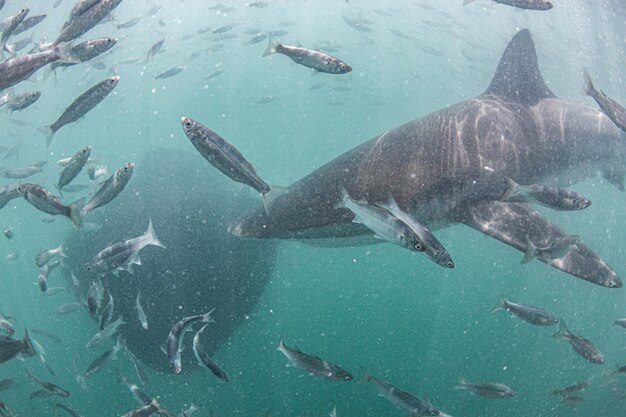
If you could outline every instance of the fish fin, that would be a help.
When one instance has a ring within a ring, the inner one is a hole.
[[[465,378],[463,376],[459,376],[457,381],[457,385],[456,385],[452,388],[457,389],[466,389],[467,382]]]
[[[594,92],[595,88],[592,81],[591,77],[586,68],[583,67],[582,72],[583,70],[584,85],[583,90],[583,94],[590,96]]]
[[[376,205],[388,211],[396,217],[398,217],[397,214],[398,213],[402,211],[393,197],[393,196],[390,192],[387,197],[386,201],[382,202],[376,203]]]
[[[85,198],[83,197],[73,203],[69,206],[70,210],[70,218],[73,224],[79,228],[82,228],[83,224],[83,220],[81,210],[85,203]]]
[[[508,301],[504,295],[501,295],[499,302],[499,303],[492,311],[492,313],[497,312],[495,311],[506,310],[507,308],[507,303]]]
[[[214,319],[212,317],[212,313],[214,312],[215,308],[214,308],[207,313],[203,315],[201,322],[206,323],[215,323]],[[191,329],[190,330],[191,332]]]
[[[559,330],[553,334],[552,335],[553,338],[562,339],[564,339],[566,336],[571,334],[566,324],[563,319],[559,319]]]
[[[166,248],[165,247],[161,242],[155,233],[151,219],[150,218],[148,227],[144,235],[148,240],[147,244],[150,245],[157,246],[162,248]]]
[[[617,168],[613,167],[611,168],[607,168],[602,171],[602,177],[607,181],[614,186],[620,191],[625,192],[624,176],[625,178],[625,170],[622,168]]]
[[[45,135],[46,139],[46,147],[49,147],[55,133],[55,132],[52,127],[53,126],[45,126],[37,128],[41,133]]]
[[[271,186],[269,191],[261,194],[262,201],[266,214],[270,217],[270,211],[272,206],[277,198],[281,195],[287,192],[288,188],[286,187],[275,186]]]
[[[279,41],[271,36],[268,36],[268,44],[262,56],[263,57],[273,54],[278,53],[277,48],[281,45]]]
[[[72,48],[73,46],[71,41],[67,43],[62,43],[56,46],[57,50],[59,54],[59,59],[55,62],[73,64],[77,64],[81,62],[80,58],[79,58],[73,53]]]
[[[5,104],[11,100],[14,96],[15,95],[11,92],[8,92],[0,96],[0,106],[4,105]]]
[[[63,258],[67,258],[68,257],[66,252],[65,251],[65,243],[62,243],[59,247],[59,256]]]
[[[56,66],[55,68],[53,64],[47,66],[44,70],[43,80],[45,81],[49,79],[51,75],[52,76],[53,76],[54,85],[56,86],[57,80]]]
[[[459,221],[522,252],[526,252],[526,237],[530,235],[535,242],[551,242],[567,236],[565,232],[545,218],[529,205],[521,203],[508,203],[490,200],[474,203],[467,206],[465,212],[460,214]],[[612,288],[622,287],[621,281],[608,263],[585,245],[580,243],[577,251],[571,250],[561,259],[552,260],[548,265],[577,277],[596,284]],[[543,263],[548,263],[545,259],[539,258]]]
[[[526,236],[526,248],[525,253],[521,261],[521,264],[525,264],[531,261],[536,258],[536,251],[537,249],[535,245],[533,244],[528,236]]]
[[[464,0],[463,2],[463,6],[467,5],[473,2],[474,1],[476,0]]]
[[[338,199],[336,203],[334,204],[334,208],[337,209],[346,208],[345,205],[345,201],[350,198],[349,194],[341,183],[338,183]]]
[[[374,236],[374,238],[381,240],[387,240],[386,238],[381,235],[377,233],[375,233]],[[353,222],[357,223],[363,223],[359,221],[357,222],[356,220],[356,216],[354,221],[353,219]]]
[[[33,355],[37,353],[35,349],[28,333],[27,329],[24,330],[24,335],[22,340],[25,344],[28,350],[29,350],[29,355],[32,351]]]
[[[500,198],[501,201],[505,201],[510,200],[510,199],[519,195],[519,186],[514,180],[509,177],[506,177],[507,187],[507,188]]]

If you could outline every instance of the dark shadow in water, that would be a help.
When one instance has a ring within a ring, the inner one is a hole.
[[[270,277],[276,250],[276,242],[235,238],[227,232],[229,222],[260,201],[253,193],[226,178],[198,156],[190,152],[157,149],[150,152],[136,165],[133,177],[121,195],[107,206],[90,213],[84,221],[99,223],[101,228],[94,231],[74,231],[67,241],[68,265],[80,282],[80,297],[84,299],[95,275],[85,269],[84,264],[105,247],[143,234],[151,217],[157,235],[167,249],[150,246],[140,252],[142,265],[136,266],[132,275],[122,270],[118,277],[110,274],[102,278],[102,283],[115,299],[114,320],[121,314],[127,323],[122,330],[129,348],[144,362],[159,370],[167,369],[168,362],[161,349],[173,324],[185,316],[204,313],[215,307],[215,323],[205,330],[203,339],[209,352],[214,351],[230,337],[236,327],[253,309]],[[195,359],[191,348],[192,334],[187,334],[183,356],[183,373],[198,366],[189,366]],[[134,304],[139,290],[142,304],[148,318],[149,330],[142,330]],[[95,326],[85,330],[86,340],[98,330]]]

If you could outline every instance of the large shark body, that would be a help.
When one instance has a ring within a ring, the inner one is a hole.
[[[468,225],[523,252],[529,239],[536,247],[546,247],[568,235],[537,212],[529,204],[498,201],[506,188],[506,176],[521,184],[550,183],[566,186],[599,173],[623,191],[626,137],[603,113],[591,107],[558,99],[546,85],[539,70],[533,41],[528,30],[522,30],[512,39],[503,55],[489,88],[480,96],[438,111],[385,132],[333,160],[290,186],[287,192],[275,200],[268,216],[260,205],[230,225],[230,230],[234,235],[257,238],[303,239],[347,246],[373,241],[373,233],[362,225],[352,222],[354,215],[348,210],[336,207],[343,186],[351,197],[374,203],[386,201],[391,194],[401,208],[432,228],[461,224]],[[593,283],[608,287],[621,287],[621,280],[606,262],[583,244],[577,244],[560,259],[538,258],[554,267]]]

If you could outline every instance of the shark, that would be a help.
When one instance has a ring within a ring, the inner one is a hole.
[[[477,230],[522,252],[526,252],[530,241],[535,247],[548,247],[570,235],[525,202],[501,201],[508,177],[521,184],[553,184],[566,187],[599,174],[620,190],[624,191],[626,136],[603,112],[580,103],[559,99],[546,84],[539,68],[533,37],[526,28],[516,33],[505,50],[489,86],[483,94],[390,129],[341,155],[289,186],[286,191],[274,200],[268,214],[261,205],[249,210],[230,224],[229,231],[236,236],[261,239],[297,239],[308,243],[332,246],[350,246],[372,243],[376,240],[369,229],[355,222],[352,211],[337,206],[343,188],[354,199],[376,204],[393,197],[400,208],[434,230],[461,224]],[[581,241],[567,250],[564,255],[556,259],[538,256],[539,261],[591,283],[610,288],[619,288],[623,283],[609,264]]]

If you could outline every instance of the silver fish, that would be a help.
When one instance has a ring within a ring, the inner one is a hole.
[[[58,403],[54,403],[54,407],[56,408],[60,408],[64,410],[68,413],[73,417],[84,417],[76,411],[70,407],[64,404],[60,403],[56,402]]]
[[[304,353],[295,348],[291,348],[284,344],[282,337],[281,338],[277,348],[288,360],[291,365],[302,369],[312,375],[334,380],[345,381],[351,381],[354,377],[349,373],[338,366],[324,360],[316,356]]]
[[[104,297],[103,292],[104,291],[100,282],[94,280],[88,290],[87,297],[87,306],[89,314],[94,318],[97,314],[97,313],[100,308],[103,297]]]
[[[100,314],[100,318],[99,325],[100,330],[104,330],[107,324],[111,322],[114,312],[115,305],[114,304],[114,299],[109,291],[109,299],[107,304]]]
[[[300,47],[283,45],[274,38],[270,37],[268,45],[263,55],[266,56],[277,53],[283,54],[290,58],[295,62],[299,64],[313,69],[320,72],[335,74],[344,74],[352,71],[352,67],[346,63],[328,54],[318,51]]]
[[[63,397],[70,397],[70,392],[50,382],[44,380],[38,377],[33,374],[27,369],[27,373],[29,377],[43,387],[43,389],[53,394],[53,395],[57,395]]]
[[[171,371],[177,374],[181,372],[182,368],[181,358],[180,354],[182,350],[182,346],[185,334],[191,325],[197,322],[208,323],[214,322],[211,316],[214,309],[205,314],[186,317],[182,319],[172,327],[166,342],[166,352]]]
[[[63,187],[70,183],[80,173],[87,162],[89,158],[91,150],[91,146],[86,146],[78,151],[71,159],[67,165],[63,170],[60,175],[59,180],[56,185],[57,189],[62,192]]]
[[[6,178],[13,179],[22,179],[27,178],[38,173],[42,172],[45,165],[46,165],[47,161],[40,161],[29,166],[25,167],[10,169],[5,169],[0,171],[0,175]]]
[[[622,319],[619,319],[614,322],[614,324],[620,326],[624,328],[626,328],[626,318]]]
[[[601,109],[603,113],[607,115],[619,128],[626,132],[626,109],[614,100],[609,97],[602,91],[598,91],[593,84],[591,78],[585,68],[584,70],[585,86],[584,93],[594,99]]]
[[[136,307],[138,315],[138,318],[140,322],[143,329],[147,330],[148,326],[147,317],[144,311],[140,301],[140,293],[138,293],[136,300]]]
[[[70,42],[78,38],[97,25],[101,21],[123,1],[121,0],[81,0],[75,6],[71,13],[58,38],[52,43],[52,47],[64,42]]]
[[[385,209],[367,202],[353,200],[344,188],[340,186],[340,195],[335,207],[338,209],[346,209],[354,215],[353,222],[362,224],[371,230],[376,238],[384,240],[395,244],[411,251],[424,252],[426,247],[419,236],[404,222]]]
[[[15,94],[8,92],[0,96],[0,106],[6,105],[9,112],[20,111],[30,106],[36,102],[41,96],[41,92],[37,91],[23,93],[19,94]]]
[[[500,199],[501,201],[522,202],[534,202],[546,207],[556,210],[561,210],[565,211],[585,209],[591,205],[591,201],[583,196],[573,191],[558,187],[551,187],[535,184],[527,186],[517,184],[514,180],[507,178],[508,187]]]
[[[38,24],[44,20],[47,16],[47,14],[40,14],[38,15],[30,16],[26,18],[17,26],[13,32],[13,35],[17,35],[26,31],[30,29]]]
[[[79,227],[82,223],[82,219],[80,215],[80,209],[85,199],[81,199],[67,206],[62,203],[59,198],[53,195],[48,191],[37,184],[25,183],[19,185],[18,189],[21,195],[32,205],[39,210],[51,215],[62,215],[71,220],[73,224]]]
[[[12,252],[8,254],[7,254],[5,258],[6,260],[11,261],[17,260],[19,257],[19,253],[17,252]]]
[[[517,394],[509,387],[500,383],[480,382],[469,382],[460,376],[457,386],[455,388],[469,391],[477,395],[484,397],[497,399],[500,398],[512,397]]]
[[[150,49],[147,54],[147,58],[150,63],[152,63],[152,60],[155,55],[159,52],[164,44],[165,40],[166,39],[161,39],[152,45]]]
[[[117,25],[117,29],[127,29],[132,27],[139,23],[141,21],[141,17],[134,17],[136,18],[132,18],[127,21]]]
[[[7,42],[9,38],[13,33],[16,29],[19,24],[23,21],[30,10],[27,8],[23,8],[14,15],[15,16],[10,17],[0,37],[0,59],[2,59],[5,50],[12,55],[15,53],[7,47]]]
[[[149,417],[156,413],[164,415],[164,411],[159,404],[155,398],[149,404],[137,409],[131,411],[123,415],[122,417]]]
[[[114,359],[119,351],[123,346],[119,335],[117,341],[114,347],[104,352],[91,363],[86,370],[83,376],[86,378],[90,378],[92,376],[96,373],[102,370],[108,363],[112,359]]]
[[[535,10],[549,10],[553,8],[553,4],[548,0],[493,0],[494,2],[502,4],[511,6],[522,9]],[[466,5],[473,2],[475,0],[464,0],[463,5]]]
[[[83,304],[79,302],[73,302],[71,303],[64,304],[60,306],[59,306],[54,310],[55,314],[60,315],[65,315],[73,313],[78,311],[84,308]]]
[[[553,334],[552,337],[565,340],[570,344],[574,351],[591,363],[598,364],[603,364],[605,360],[603,355],[593,343],[584,337],[577,335],[571,333],[567,327],[565,322],[561,319],[559,322],[559,331]]]
[[[138,237],[117,243],[104,249],[97,254],[86,266],[89,271],[100,274],[105,274],[110,272],[116,275],[121,269],[131,273],[133,272],[133,265],[141,265],[139,253],[143,248],[150,245],[165,248],[156,235],[151,220],[145,233]]]
[[[19,187],[20,183],[14,183],[12,184],[8,184],[0,188],[0,209],[1,209],[12,200],[20,197]]]
[[[566,397],[583,390],[587,389],[591,385],[591,381],[584,381],[579,383],[574,384],[561,388],[553,389],[551,392],[552,395]]]
[[[128,387],[136,401],[140,405],[147,405],[152,402],[152,398],[146,394],[135,384],[130,383],[125,376],[122,375],[118,368],[118,383],[126,385]]]
[[[24,357],[31,357],[36,355],[32,342],[26,330],[25,329],[24,336],[20,341],[9,337],[0,337],[0,364],[7,362],[15,358],[16,356],[21,355]]]
[[[70,45],[66,44],[60,44],[53,48],[39,53],[29,54],[23,55],[18,57],[12,58],[0,63],[0,91],[17,84],[31,77],[37,70],[50,63],[59,61],[72,63],[79,62],[71,53]]]
[[[68,106],[57,120],[51,125],[39,128],[40,131],[46,135],[46,142],[48,148],[54,135],[59,129],[66,125],[74,122],[83,117],[109,95],[116,86],[120,78],[119,76],[113,76],[95,85],[86,91],[77,98]]]
[[[454,262],[446,249],[426,226],[422,224],[411,215],[403,211],[397,204],[393,197],[389,196],[388,200],[384,203],[377,203],[377,205],[385,209],[398,219],[411,228],[420,240],[424,248],[424,254],[434,262],[441,266],[448,268],[454,268]]]
[[[278,190],[273,190],[269,184],[260,178],[252,164],[245,159],[241,152],[215,132],[200,123],[186,117],[182,117],[181,121],[184,132],[197,151],[210,163],[224,174],[233,180],[242,183],[251,187],[260,193],[265,209],[269,213],[272,201],[276,196]]]
[[[198,331],[194,337],[193,342],[193,348],[194,354],[198,362],[198,364],[211,372],[216,376],[225,382],[228,382],[230,379],[228,375],[206,352],[200,343],[200,335],[205,329],[208,325],[208,323]]]
[[[40,267],[38,277],[38,286],[42,292],[47,293],[48,287],[47,281],[50,273],[56,268],[61,265],[61,260],[54,260],[56,261],[49,262]]]
[[[133,352],[126,346],[124,346],[125,351],[131,360],[133,364],[136,373],[140,381],[144,386],[147,385],[147,377],[145,372],[139,361]]]
[[[525,264],[536,258],[552,260],[558,259],[564,257],[571,249],[577,249],[576,245],[581,243],[580,237],[576,235],[569,235],[556,240],[546,247],[539,248],[534,245],[527,235],[527,244],[526,251],[521,263]]]
[[[40,251],[35,258],[35,262],[38,267],[42,267],[50,261],[53,257],[58,256],[65,258],[67,258],[65,251],[65,247],[63,243],[56,248]]]
[[[117,320],[107,325],[104,330],[102,330],[97,333],[90,339],[86,345],[87,349],[94,347],[109,339],[119,331],[119,327],[126,324],[121,315]]]
[[[74,63],[60,62],[56,62],[49,66],[52,72],[57,68],[70,66],[82,62],[86,62],[110,50],[118,41],[118,39],[113,37],[105,37],[103,38],[98,38],[86,41],[71,48],[71,53],[79,61]]]
[[[184,67],[182,66],[178,66],[169,69],[155,76],[155,79],[163,79],[171,77],[176,75],[183,71]]]
[[[440,416],[445,417],[450,417],[445,414],[433,406],[428,399],[423,400],[405,391],[399,389],[388,383],[382,381],[368,374],[365,375],[365,380],[373,383],[381,395],[385,397],[396,406],[411,413],[412,417]]]
[[[503,296],[502,296],[497,307],[492,310],[492,312],[503,310],[509,311],[522,320],[535,325],[544,326],[554,325],[559,322],[559,318],[546,310],[539,308],[522,304],[512,303]]]
[[[117,170],[101,187],[85,205],[80,209],[80,216],[83,217],[96,208],[101,207],[107,204],[120,194],[131,179],[134,168],[134,163],[127,163]]]

